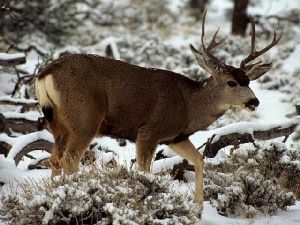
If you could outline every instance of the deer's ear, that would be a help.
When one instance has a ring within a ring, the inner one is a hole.
[[[204,54],[197,50],[196,49],[191,43],[190,46],[191,51],[195,57],[197,61],[201,68],[205,70],[207,72],[212,75],[214,75],[213,71],[210,67],[211,62],[210,61]]]
[[[259,78],[263,75],[272,67],[272,63],[266,63],[268,64],[263,64],[259,65],[259,64],[248,65],[244,70],[246,74],[249,78],[251,80],[255,80]]]
[[[201,67],[205,70],[206,70],[206,67],[205,62],[203,57],[205,56],[197,50],[196,49],[191,43],[190,46],[191,51],[195,57]]]

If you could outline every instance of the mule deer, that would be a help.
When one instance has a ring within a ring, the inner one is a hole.
[[[205,46],[204,42],[205,18],[204,14],[201,38],[202,50],[198,51],[191,44],[190,47],[200,66],[212,76],[200,82],[194,81],[182,75],[160,69],[144,68],[116,60],[89,54],[68,54],[51,63],[40,73],[36,82],[36,91],[39,102],[48,124],[54,135],[55,142],[50,160],[53,176],[57,175],[62,168],[66,174],[71,174],[77,171],[79,163],[91,140],[96,136],[108,136],[128,139],[136,142],[136,153],[138,169],[149,172],[157,144],[166,144],[179,155],[193,163],[195,167],[196,188],[194,201],[202,205],[203,199],[203,158],[187,137],[197,131],[206,128],[220,117],[232,106],[253,110],[259,105],[259,101],[249,86],[249,82],[263,76],[271,67],[272,63],[261,64],[261,62],[247,64],[277,44],[281,37],[277,38],[275,30],[273,41],[259,52],[255,50],[255,23],[251,20],[252,27],[251,52],[241,63],[239,68],[227,65],[212,54],[212,50],[221,43],[216,41],[218,29],[215,33],[209,45]]]

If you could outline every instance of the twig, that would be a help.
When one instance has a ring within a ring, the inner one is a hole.
[[[19,52],[25,52],[25,53],[29,52],[33,50],[37,52],[39,55],[44,56],[48,53],[43,49],[42,49],[38,46],[35,44],[30,44],[24,47],[21,47],[19,46],[14,42],[8,38],[6,36],[2,35],[3,40],[6,44],[10,46],[10,48],[15,50]]]

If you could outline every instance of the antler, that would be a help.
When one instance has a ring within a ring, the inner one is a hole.
[[[275,29],[274,32],[274,34],[272,42],[260,51],[256,51],[255,46],[255,37],[256,33],[255,28],[255,23],[252,18],[251,16],[250,18],[252,30],[251,39],[251,51],[249,55],[241,62],[240,67],[241,69],[245,69],[246,68],[246,64],[255,59],[261,55],[266,52],[278,43],[282,36],[282,32],[280,35],[278,39],[277,36]],[[257,64],[256,62],[255,64]]]
[[[221,63],[221,61],[214,56],[212,55],[211,50],[216,47],[222,43],[222,41],[218,42],[216,42],[216,38],[219,30],[219,28],[218,28],[213,37],[208,47],[205,47],[204,41],[205,31],[205,21],[207,10],[206,10],[203,17],[202,24],[202,32],[201,36],[202,48],[206,56],[211,59],[215,61]]]

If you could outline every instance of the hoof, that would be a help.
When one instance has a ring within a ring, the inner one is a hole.
[[[203,210],[203,206],[200,207],[200,206],[197,208],[196,217],[200,219],[202,218]]]
[[[203,213],[203,207],[204,209],[203,205],[203,201],[198,202],[200,201],[194,203],[197,204],[197,215],[196,215],[200,220]]]
[[[202,212],[198,212],[196,216],[197,216],[197,219],[198,217],[201,221],[202,217]]]
[[[57,176],[61,175],[61,169],[60,168],[58,169],[52,167],[51,178],[52,179]]]
[[[61,169],[59,165],[59,160],[55,158],[50,158],[49,161],[51,167],[52,173],[51,171],[51,176],[52,180],[55,176],[57,176],[61,174]]]

